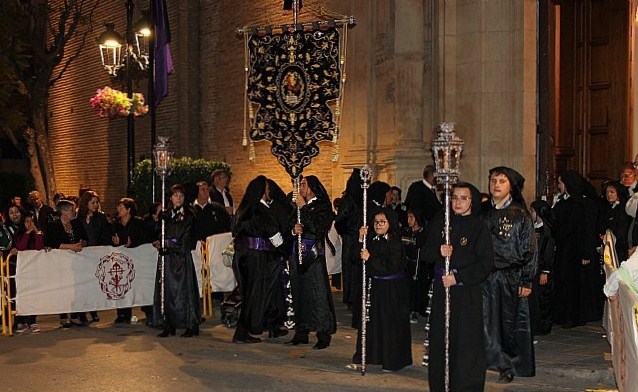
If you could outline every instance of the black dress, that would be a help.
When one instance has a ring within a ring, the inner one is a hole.
[[[270,208],[262,203],[255,203],[238,221],[234,230],[235,238],[235,260],[239,273],[239,284],[242,295],[242,307],[236,332],[237,338],[243,338],[246,332],[253,334],[260,334],[265,330],[276,330],[282,325],[285,315],[285,308],[280,279],[282,266],[276,247],[268,240],[279,232],[279,228],[275,214]]]
[[[371,279],[370,294],[369,320],[366,327],[366,363],[382,365],[383,369],[394,371],[401,369],[412,364],[409,291],[409,284],[408,275],[405,271],[406,261],[402,253],[402,244],[400,236],[369,236],[367,246],[370,256],[366,264],[366,274]],[[353,358],[353,363],[361,363],[361,328],[357,336],[357,350]]]
[[[332,224],[333,214],[330,202],[326,200],[317,199],[305,205],[301,208],[301,220],[304,231],[302,237],[304,247],[302,265],[299,264],[296,245],[295,244],[291,258],[291,268],[290,275],[295,315],[295,339],[306,340],[310,331],[315,330],[319,340],[329,344],[332,334],[336,333],[336,318],[326,263],[325,252],[330,250],[325,248],[325,239]],[[296,223],[296,214],[292,214],[292,218]],[[296,244],[297,236],[292,239]]]
[[[166,253],[164,261],[164,315],[167,328],[178,329],[188,329],[197,334],[201,320],[200,299],[196,274],[191,252],[195,247],[195,242],[192,234],[194,217],[189,213],[182,212],[176,214],[169,212],[170,217],[166,217],[165,234],[165,243]],[[160,256],[154,299],[154,308],[155,315],[161,315],[161,256]]]
[[[632,219],[625,211],[626,201],[611,204],[605,201],[602,205],[598,218],[597,231],[598,235],[604,235],[607,229],[611,230],[616,238],[615,247],[619,262],[627,261],[628,257],[629,244],[628,237],[629,229]]]
[[[598,243],[595,232],[597,209],[596,203],[584,195],[579,195],[561,199],[553,208],[556,218],[556,253],[554,273],[554,284],[555,290],[554,305],[554,323],[568,327],[583,325],[587,322],[600,320],[602,316],[604,297],[602,290],[604,278],[600,275],[600,261],[599,256],[595,249]],[[586,265],[581,264],[583,259],[587,259],[591,262]]]

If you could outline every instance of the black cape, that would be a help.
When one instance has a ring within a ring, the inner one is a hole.
[[[198,333],[201,320],[200,295],[191,250],[195,248],[195,241],[193,235],[194,217],[189,213],[166,218],[165,233],[167,253],[164,257],[164,310],[165,322],[171,327],[177,329],[189,329]],[[159,257],[154,300],[154,306],[155,320],[160,320],[161,310],[161,256]]]
[[[258,237],[269,243],[269,239],[279,232],[276,216],[270,208],[261,203],[256,203],[243,215],[235,228],[236,237],[235,242],[235,259],[240,279],[239,284],[242,295],[242,307],[238,323],[238,328],[243,328],[253,334],[261,334],[264,329],[269,330],[277,329],[283,323],[285,315],[285,307],[280,279],[282,268],[279,256],[276,250],[260,250],[250,249],[243,245],[243,239],[247,237]]]
[[[336,333],[336,318],[331,290],[327,271],[325,254],[310,252],[303,259],[300,266],[297,255],[294,251],[291,257],[291,268],[290,275],[295,315],[296,332],[302,334],[312,330],[328,335]],[[304,228],[303,238],[315,240],[315,245],[324,252],[330,249],[323,249],[327,234],[332,225],[333,215],[331,205],[328,200],[317,199],[309,204],[304,205],[301,209],[301,221]],[[296,213],[292,213],[292,222],[296,223]],[[292,241],[296,241],[296,236]]]
[[[451,220],[451,243],[453,250],[450,262],[450,270],[454,272],[458,285],[450,287],[450,391],[483,391],[487,366],[484,344],[482,284],[494,267],[493,248],[490,233],[485,224],[476,216],[455,217]],[[445,291],[440,277],[434,279],[431,315],[428,377],[431,391],[444,391],[445,354],[444,337],[445,305]],[[437,214],[429,226],[425,245],[423,251],[426,262],[435,264],[436,268],[445,269],[445,260],[440,254],[440,246],[444,243],[442,235],[444,224],[443,214]]]
[[[409,283],[407,273],[405,273],[406,261],[402,254],[402,247],[401,238],[396,235],[386,237],[368,236],[367,248],[370,253],[370,257],[366,263],[367,277],[371,279],[370,294],[369,320],[367,324],[366,343],[366,363],[371,364],[377,364],[382,365],[383,369],[395,371],[412,364],[411,345],[411,330],[409,316],[410,311],[409,302]],[[359,328],[357,342],[357,351],[353,358],[353,363],[361,363],[361,331]]]

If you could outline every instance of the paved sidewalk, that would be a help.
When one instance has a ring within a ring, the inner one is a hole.
[[[427,369],[420,365],[423,352],[423,321],[413,325],[413,355],[414,365],[394,373],[382,372],[378,366],[369,366],[366,376],[345,369],[354,351],[356,331],[350,328],[350,314],[341,303],[338,293],[335,300],[339,325],[331,346],[325,350],[317,351],[310,349],[316,339],[312,335],[310,345],[292,347],[283,345],[291,336],[265,340],[261,344],[241,345],[231,343],[233,331],[220,324],[217,302],[214,317],[203,324],[200,336],[189,339],[174,337],[160,339],[155,336],[158,331],[144,326],[141,312],[136,308],[135,313],[141,320],[137,324],[114,327],[112,322],[115,318],[115,311],[101,312],[102,321],[85,328],[74,327],[66,330],[58,327],[57,316],[42,316],[38,320],[43,333],[21,335],[10,338],[0,337],[0,391],[60,391],[79,390],[102,391],[289,391],[427,391]],[[601,327],[587,326],[568,330],[556,329],[549,335],[538,338],[536,349],[538,375],[532,378],[516,378],[512,384],[498,384],[498,374],[488,371],[486,391],[584,391],[588,389],[615,389],[610,362],[603,359],[610,350]]]

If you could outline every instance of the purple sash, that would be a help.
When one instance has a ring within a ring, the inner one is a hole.
[[[402,271],[389,275],[385,275],[375,276],[371,277],[376,280],[393,280],[400,279],[404,278],[408,276],[406,272]]]
[[[308,254],[313,253],[317,256],[325,256],[325,250],[323,246],[316,246],[317,241],[314,239],[310,239],[302,238],[302,257],[306,257]],[[296,255],[298,254],[298,243],[299,242],[295,241],[293,247],[293,254]]]
[[[250,237],[242,236],[235,239],[235,244],[242,248],[260,251],[274,251],[275,249],[270,240],[260,237]]]

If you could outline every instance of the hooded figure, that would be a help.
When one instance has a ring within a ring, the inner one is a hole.
[[[237,219],[233,232],[235,244],[234,264],[238,272],[240,290],[242,295],[242,307],[236,330],[233,339],[234,343],[256,343],[261,340],[249,334],[260,334],[265,330],[269,330],[269,337],[275,338],[287,334],[287,331],[280,329],[285,317],[285,309],[282,285],[280,283],[282,268],[277,250],[284,242],[275,213],[268,202],[270,190],[265,176],[258,176],[249,183],[236,215]]]
[[[301,224],[296,224],[297,216],[294,212],[291,216],[292,231],[295,236],[300,234],[302,247],[300,252],[297,243],[297,236],[293,240],[293,252],[291,256],[291,268],[290,275],[295,315],[295,337],[288,343],[292,345],[307,344],[309,340],[309,333],[314,329],[317,333],[318,342],[314,345],[313,349],[324,349],[330,346],[331,337],[336,331],[336,319],[326,264],[325,251],[325,243],[334,218],[330,199],[323,185],[316,176],[308,176],[301,180],[300,194],[296,201],[300,210]],[[301,262],[298,260],[301,252]]]
[[[441,234],[444,229],[444,211],[439,212],[428,227],[423,251],[426,262],[435,264],[430,324],[428,372],[430,391],[445,391],[444,375],[445,371],[445,347],[444,343],[445,323],[445,286],[450,287],[450,328],[449,332],[450,344],[450,391],[483,391],[487,366],[483,328],[483,306],[482,285],[494,267],[493,250],[490,232],[479,216],[481,204],[481,194],[476,187],[468,183],[460,182],[452,190],[450,245],[451,249],[450,266],[450,274],[445,277],[445,248],[444,239]]]
[[[600,242],[596,234],[596,223],[598,212],[597,198],[591,198],[593,186],[580,174],[571,169],[560,174],[558,181],[558,188],[563,193],[553,208],[556,219],[555,235],[556,253],[554,269],[555,291],[554,323],[570,328],[601,319],[604,300],[602,289],[604,277],[600,274],[600,257],[596,250]]]
[[[481,217],[487,226],[491,235],[494,253],[494,269],[483,284],[484,319],[488,368],[499,371],[501,382],[512,382],[515,376],[531,377],[535,375],[535,364],[533,342],[530,323],[528,299],[537,270],[536,239],[532,219],[527,210],[522,194],[524,179],[519,173],[510,168],[501,166],[489,170],[489,189],[491,198],[482,204]]]
[[[362,214],[363,192],[361,186],[362,182],[359,169],[354,169],[347,182],[345,191],[342,197],[342,201],[337,213],[335,220],[335,227],[342,239],[342,255],[343,301],[346,305],[351,306],[355,300],[354,298],[355,286],[361,282],[354,277],[358,277],[356,265],[359,263],[358,245],[358,231]]]

